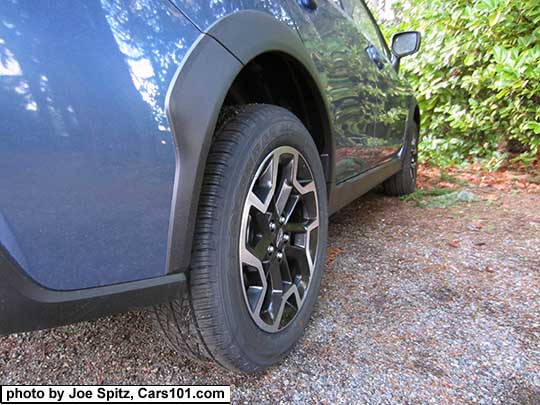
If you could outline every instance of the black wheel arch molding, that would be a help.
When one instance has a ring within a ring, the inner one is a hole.
[[[194,44],[179,68],[169,89],[166,101],[166,108],[176,146],[177,163],[169,237],[169,244],[167,264],[169,273],[185,272],[189,267],[195,221],[204,169],[218,118],[228,92],[243,67],[259,55],[270,52],[280,52],[296,60],[307,72],[317,87],[322,103],[321,108],[327,119],[329,127],[329,153],[324,158],[330,160],[326,163],[328,188],[332,189],[335,179],[333,159],[335,146],[332,136],[331,121],[328,114],[329,108],[315,67],[296,30],[260,11],[243,10],[222,18],[209,27]]]

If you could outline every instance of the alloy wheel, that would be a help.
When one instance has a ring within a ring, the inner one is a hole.
[[[315,266],[318,244],[319,212],[317,191],[312,173],[306,160],[299,151],[292,147],[285,146],[276,148],[261,162],[252,182],[244,204],[241,227],[239,251],[241,279],[247,308],[256,325],[267,332],[279,332],[288,326],[294,319],[300,310],[305,300]]]

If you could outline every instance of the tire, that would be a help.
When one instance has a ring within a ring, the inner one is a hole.
[[[280,107],[258,104],[228,109],[222,116],[208,157],[200,199],[194,239],[188,293],[179,300],[156,308],[156,319],[167,339],[176,350],[198,360],[213,361],[230,370],[245,372],[261,371],[283,359],[300,338],[311,315],[319,290],[325,262],[328,219],[325,179],[318,151],[308,131],[292,113]],[[270,177],[276,185],[275,197],[271,198]],[[285,207],[280,215],[276,225],[273,212]],[[259,266],[254,254],[265,255]],[[268,211],[263,214],[263,201],[269,202]],[[268,246],[262,254],[267,242],[271,240],[274,252]],[[267,271],[266,290],[262,280]],[[303,221],[300,227],[292,221]],[[284,293],[279,294],[279,285]]]
[[[409,194],[416,191],[416,186],[418,162],[418,145],[419,133],[417,124],[415,122],[411,127],[409,139],[409,143],[405,151],[402,169],[397,173],[383,182],[383,186],[386,194],[392,196],[400,196]]]

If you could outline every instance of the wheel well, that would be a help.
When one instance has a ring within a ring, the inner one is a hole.
[[[229,90],[224,102],[224,106],[260,103],[277,105],[287,109],[297,116],[307,128],[315,142],[321,157],[327,181],[331,180],[331,169],[333,165],[333,144],[326,106],[316,83],[308,72],[299,61],[284,53],[278,52],[269,52],[260,55],[253,59],[244,67],[235,79]]]

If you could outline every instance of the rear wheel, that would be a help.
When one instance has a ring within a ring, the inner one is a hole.
[[[412,193],[416,190],[416,186],[418,163],[418,147],[419,133],[417,124],[412,124],[409,136],[409,143],[404,151],[403,164],[402,169],[396,174],[384,181],[383,185],[386,194],[393,196],[399,196]]]
[[[228,118],[217,132],[210,152],[201,195],[193,250],[189,294],[180,301],[159,307],[156,312],[160,325],[174,347],[198,359],[214,360],[226,368],[248,372],[262,370],[279,361],[288,353],[300,337],[310,317],[319,289],[324,266],[327,232],[327,209],[325,181],[318,151],[309,133],[299,120],[287,110],[270,105],[249,105],[226,113]]]

